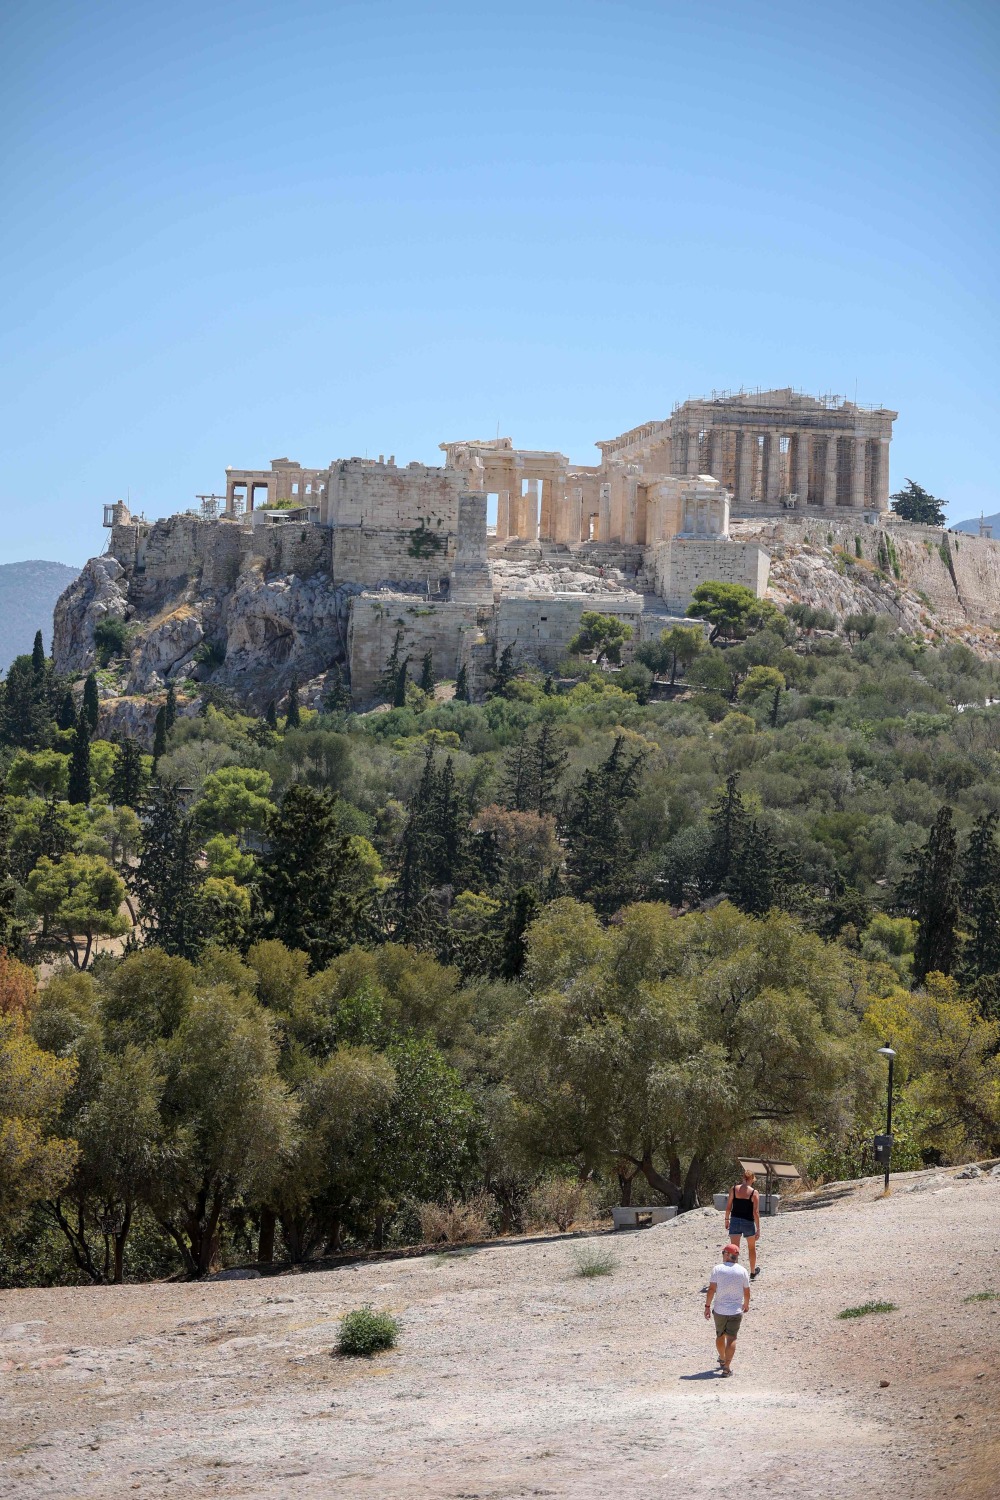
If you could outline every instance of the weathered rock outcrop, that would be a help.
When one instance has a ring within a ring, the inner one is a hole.
[[[87,672],[96,663],[93,633],[96,625],[105,618],[125,619],[128,611],[127,582],[125,570],[115,558],[106,556],[90,559],[78,576],[61,595],[55,606],[53,620],[53,657],[58,671],[68,673]]]

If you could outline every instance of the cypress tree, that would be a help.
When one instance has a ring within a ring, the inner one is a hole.
[[[449,756],[440,772],[434,765],[433,747],[428,747],[421,779],[411,805],[401,841],[400,865],[396,891],[400,936],[427,942],[432,938],[420,913],[426,897],[433,891],[446,887],[460,887],[468,870],[471,850],[468,828],[468,809],[456,786],[453,758]]]
[[[738,871],[746,843],[748,820],[739,787],[739,773],[731,773],[727,779],[725,789],[717,806],[710,816],[710,838],[701,874],[701,887],[704,895],[714,895],[731,890]]]
[[[324,702],[324,710],[330,713],[350,710],[352,706],[352,701],[350,689],[344,680],[343,673],[339,663],[335,663],[328,675],[326,696]]]
[[[517,979],[522,972],[527,954],[526,931],[539,911],[539,900],[537,892],[532,887],[521,887],[517,891],[508,910],[506,923],[503,931],[500,964],[500,976],[507,980]]]
[[[532,765],[530,751],[526,738],[522,736],[511,748],[504,760],[500,781],[501,795],[505,806],[515,811],[526,811],[531,805],[533,798]]]
[[[36,678],[41,678],[45,675],[46,667],[46,657],[43,640],[42,631],[38,630],[35,634],[32,653],[32,668]]]
[[[300,709],[298,697],[299,685],[297,676],[293,676],[289,687],[285,720],[285,730],[300,728]]]
[[[161,705],[157,711],[154,722],[154,733],[152,754],[154,769],[161,756],[166,752],[167,742],[166,715],[165,707]]]
[[[969,923],[969,932],[961,954],[963,975],[974,982],[1000,972],[1000,848],[997,843],[997,829],[1000,816],[994,811],[982,815],[974,824],[961,865],[961,905]]]
[[[423,656],[421,674],[418,685],[423,692],[433,694],[435,683],[433,671],[433,660],[432,653],[429,649]]]
[[[265,716],[265,722],[269,729],[276,730],[278,726],[276,704],[274,699],[269,701]]]
[[[897,902],[904,913],[917,921],[918,929],[913,961],[913,981],[919,985],[930,971],[951,974],[957,954],[957,928],[959,919],[960,875],[957,846],[950,807],[944,806],[938,813],[926,845],[911,855],[909,868],[897,887]]]
[[[409,656],[398,667],[395,684],[392,696],[392,707],[397,708],[406,707],[406,691],[408,678]]]
[[[60,730],[64,731],[74,728],[77,716],[77,712],[74,699],[71,690],[67,689],[62,700],[57,717],[57,726]]]
[[[36,675],[30,654],[16,657],[9,667],[0,698],[0,742],[29,750],[38,750],[48,743],[51,731],[51,707],[48,700],[48,674]]]
[[[392,649],[379,679],[378,686],[380,697],[383,702],[394,703],[398,683],[400,664],[400,656],[403,637],[403,629],[397,629]]]
[[[507,645],[503,650],[491,669],[491,675],[493,679],[492,695],[504,696],[510,684],[516,676],[516,670],[512,645]]]
[[[463,664],[460,668],[457,675],[454,697],[456,701],[467,702],[471,701],[470,691],[469,687],[467,667]]]
[[[544,721],[538,730],[532,752],[533,768],[533,799],[531,805],[535,811],[542,815],[554,812],[556,808],[558,787],[568,760],[568,752],[564,750],[550,721]]]
[[[203,876],[198,864],[200,843],[190,817],[185,815],[177,788],[157,782],[143,813],[143,843],[133,881],[142,923],[149,942],[174,955],[191,959],[197,957],[208,935],[209,919],[202,893]]]
[[[69,776],[67,799],[70,803],[88,805],[91,799],[90,744],[90,725],[85,710],[81,709],[78,719],[70,757]]]
[[[168,684],[166,699],[164,707],[165,711],[165,727],[168,736],[176,721],[177,713],[176,691],[173,684]]]
[[[98,725],[99,709],[99,692],[95,673],[92,671],[86,676],[83,695],[83,712],[86,716],[91,733],[96,731]]]
[[[134,739],[126,737],[118,743],[115,761],[109,788],[110,800],[114,806],[129,806],[138,811],[141,804],[144,778],[141,749]]]

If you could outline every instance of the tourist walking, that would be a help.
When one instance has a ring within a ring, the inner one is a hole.
[[[760,1229],[759,1215],[760,1211],[759,1194],[755,1186],[755,1173],[745,1170],[742,1180],[731,1188],[727,1202],[725,1223],[732,1242],[737,1248],[738,1257],[741,1236],[747,1243],[751,1279],[755,1279],[761,1271],[756,1262],[756,1247]]]
[[[750,1303],[750,1277],[738,1260],[739,1246],[730,1242],[722,1248],[722,1262],[714,1267],[711,1273],[704,1310],[706,1321],[712,1314],[715,1324],[717,1353],[722,1376],[727,1377],[733,1374],[731,1367],[743,1315],[748,1311]]]

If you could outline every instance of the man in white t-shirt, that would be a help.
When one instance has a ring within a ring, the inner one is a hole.
[[[739,1263],[739,1244],[726,1243],[722,1250],[723,1261],[712,1269],[704,1310],[706,1321],[713,1312],[717,1336],[716,1343],[722,1377],[732,1376],[731,1364],[735,1351],[737,1338],[743,1314],[748,1310],[750,1302],[750,1278],[748,1273]]]

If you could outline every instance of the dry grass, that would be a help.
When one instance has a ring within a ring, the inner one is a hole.
[[[488,1193],[476,1193],[464,1201],[451,1199],[442,1203],[430,1202],[418,1203],[416,1207],[419,1219],[422,1239],[425,1243],[434,1244],[442,1242],[453,1244],[488,1239],[491,1234],[490,1212],[493,1200]]]
[[[529,1197],[527,1209],[527,1223],[531,1229],[542,1230],[554,1227],[562,1232],[568,1231],[574,1223],[591,1221],[594,1215],[594,1195],[591,1185],[564,1177],[553,1177],[542,1182],[533,1191]]]

